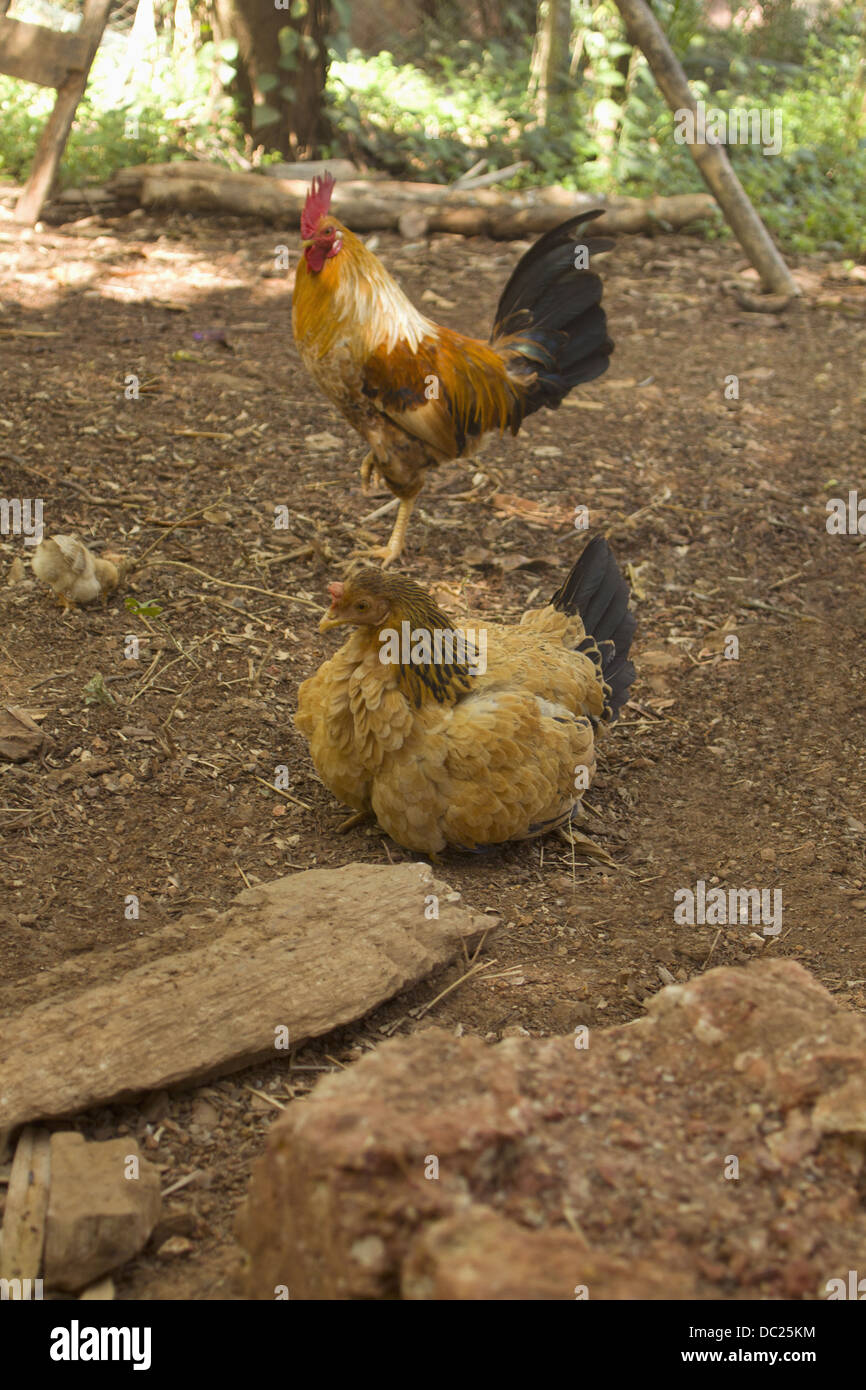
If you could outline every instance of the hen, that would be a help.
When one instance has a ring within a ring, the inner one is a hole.
[[[493,431],[517,433],[523,420],[544,405],[555,409],[575,384],[592,380],[606,370],[613,345],[607,336],[600,277],[587,268],[590,256],[610,248],[613,242],[583,237],[583,226],[601,213],[596,211],[574,217],[544,235],[519,261],[501,296],[488,342],[441,327],[417,310],[371,251],[329,212],[334,180],[327,174],[313,183],[300,221],[304,251],[297,269],[293,301],[293,330],[303,362],[321,388],[371,447],[361,467],[365,487],[374,467],[401,502],[388,546],[370,549],[388,565],[402,553],[407,525],[427,468],[474,452],[484,434]]]
[[[315,769],[330,791],[359,813],[372,812],[385,833],[410,850],[434,856],[448,847],[471,850],[535,836],[567,823],[594,773],[596,737],[601,723],[615,719],[635,676],[628,654],[635,626],[626,584],[605,539],[592,539],[548,605],[525,613],[519,625],[465,623],[457,629],[426,592],[410,579],[366,567],[330,589],[331,607],[319,626],[323,632],[344,625],[355,629],[342,648],[300,687],[295,725],[308,741]]]

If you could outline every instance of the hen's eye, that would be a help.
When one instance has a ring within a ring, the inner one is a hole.
[[[369,607],[369,603],[365,600],[358,601],[357,607],[358,611],[366,611]]]

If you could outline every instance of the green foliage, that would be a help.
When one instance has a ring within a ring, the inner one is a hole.
[[[116,699],[106,686],[102,674],[98,672],[83,687],[84,700],[86,704],[101,704],[110,706],[117,703]]]
[[[141,602],[129,594],[124,601],[126,609],[134,615],[144,618],[156,618],[160,616],[163,611],[162,606],[152,600]]]
[[[492,170],[526,159],[531,166],[511,181],[512,188],[555,182],[576,190],[639,194],[701,191],[705,188],[687,147],[674,140],[674,117],[659,93],[645,58],[626,43],[622,22],[613,0],[593,6],[574,5],[576,54],[567,118],[539,127],[529,99],[530,42],[508,46],[495,39],[483,47],[466,39],[446,40],[430,29],[423,55],[408,40],[401,55],[382,52],[368,58],[356,50],[331,63],[327,95],[330,117],[350,153],[401,177],[418,176],[450,183],[483,156]],[[728,152],[744,186],[774,234],[794,250],[808,251],[834,241],[855,257],[865,252],[862,190],[866,184],[866,38],[862,10],[848,3],[805,33],[803,14],[787,0],[765,5],[768,23],[757,29],[703,30],[701,0],[657,0],[654,8],[690,77],[693,94],[713,107],[779,110],[784,141],[779,155],[765,155],[758,145],[731,145]]]
[[[79,105],[60,171],[61,187],[104,179],[121,166],[194,155],[225,162],[242,142],[240,128],[235,124],[233,102],[218,88],[213,92],[214,74],[223,84],[232,78],[237,49],[233,41],[203,44],[187,62],[174,60],[167,37],[160,40],[135,74],[123,81],[124,40],[108,32],[94,64],[85,97]],[[55,92],[0,75],[0,177],[23,180],[29,172],[39,135],[55,99]]]
[[[741,83],[712,88],[706,83],[692,81],[694,94],[719,109],[769,109],[779,113],[782,132],[782,152],[765,155],[759,146],[735,145],[727,147],[734,169],[763,219],[777,238],[796,251],[807,252],[835,242],[855,258],[866,254],[863,189],[866,185],[866,112],[864,108],[864,51],[862,38],[847,29],[844,11],[831,37],[814,35],[806,41],[803,64],[781,81],[777,66],[754,64],[747,69],[749,90],[744,96]],[[621,148],[638,193],[700,190],[703,186],[686,147],[673,143],[673,115],[650,97],[645,103],[651,125],[631,126],[632,110],[624,126]],[[658,164],[646,169],[639,155],[640,144],[648,142],[658,152]]]

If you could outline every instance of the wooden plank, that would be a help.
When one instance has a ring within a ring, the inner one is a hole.
[[[52,983],[43,1002],[0,1020],[0,1132],[39,1117],[57,1117],[95,1105],[232,1071],[251,1063],[288,1056],[278,1041],[287,1036],[291,1047],[354,1021],[464,952],[464,946],[496,925],[496,918],[473,914],[424,862],[394,865],[351,864],[345,868],[302,872],[242,892],[224,914],[192,914],[157,933],[172,951],[118,975],[133,948],[107,953],[91,967],[100,983],[61,999]],[[149,937],[133,938],[136,947],[151,949]]]
[[[60,33],[42,25],[0,17],[0,73],[42,86],[58,88],[73,70],[85,70],[89,66],[87,40],[79,34]]]
[[[51,189],[68,136],[78,103],[85,91],[92,62],[100,43],[113,0],[85,0],[84,17],[76,38],[85,46],[80,69],[70,73],[58,87],[57,101],[41,135],[30,177],[15,207],[14,221],[30,226],[37,221],[44,202]]]
[[[28,1127],[22,1132],[15,1152],[6,1202],[0,1253],[0,1279],[36,1279],[40,1276],[48,1203],[50,1179],[49,1133]]]

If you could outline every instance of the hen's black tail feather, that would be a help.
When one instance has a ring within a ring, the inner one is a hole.
[[[576,247],[586,247],[590,261],[593,255],[611,249],[613,241],[582,236],[582,226],[602,214],[599,209],[570,219],[542,236],[518,263],[501,296],[490,341],[507,357],[509,369],[514,376],[535,376],[525,399],[523,414],[527,416],[543,406],[555,409],[573,386],[599,376],[607,369],[613,344],[607,335],[605,313],[601,307],[602,281],[592,270],[575,268]]]
[[[608,718],[613,720],[628,699],[630,687],[637,674],[628,656],[637,621],[630,607],[630,591],[607,541],[598,535],[587,544],[563,584],[550,600],[554,607],[569,614],[579,613],[586,633],[594,639],[600,653],[602,678],[609,691],[606,701]]]

